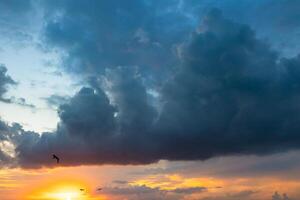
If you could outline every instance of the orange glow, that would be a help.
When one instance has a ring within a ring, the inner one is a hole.
[[[19,169],[4,169],[0,170],[0,199],[22,200],[115,200],[126,198],[126,196],[120,196],[108,193],[105,187],[126,187],[129,185],[114,185],[113,180],[127,180],[131,186],[140,186],[144,185],[151,188],[159,188],[166,191],[171,191],[178,188],[203,187],[208,188],[203,192],[192,194],[185,200],[196,199],[203,199],[211,197],[221,198],[224,195],[231,195],[245,191],[254,191],[253,199],[271,199],[272,194],[276,191],[289,194],[293,200],[293,198],[300,196],[300,181],[293,179],[281,179],[277,177],[268,176],[252,177],[224,177],[192,176],[181,173],[147,175],[147,174],[136,175],[131,173],[142,167],[138,167],[129,166],[125,167],[113,166],[83,166],[79,167],[64,167],[53,169],[25,170]],[[97,191],[98,187],[104,188],[101,192]],[[79,190],[84,188],[84,191]]]
[[[46,185],[39,188],[34,191],[29,192],[32,194],[27,195],[27,199],[35,199],[56,200],[68,200],[87,199],[84,193],[79,190],[86,187],[82,184],[77,182],[63,182],[46,184]]]
[[[92,189],[90,189],[89,185],[81,181],[75,180],[67,180],[63,181],[59,180],[60,181],[55,181],[44,184],[33,190],[24,195],[25,197],[26,195],[26,200],[103,200],[106,198],[98,196],[93,196],[93,192]]]
[[[101,197],[92,197],[89,193],[84,191],[80,191],[80,187],[70,185],[67,185],[63,186],[59,186],[50,188],[46,188],[38,192],[32,193],[33,194],[27,196],[25,200],[104,200],[107,198]]]
[[[166,175],[162,177],[160,176],[149,176],[143,179],[137,180],[132,183],[132,185],[137,185],[142,186],[140,185],[145,185],[149,187],[154,188],[158,187],[165,190],[170,190],[178,188],[197,187],[207,187],[211,188],[220,187],[224,186],[224,185],[223,181],[211,178],[205,178],[207,177],[199,178],[185,178],[181,176],[178,174],[172,174],[170,175]]]

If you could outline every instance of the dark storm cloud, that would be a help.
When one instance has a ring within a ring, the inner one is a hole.
[[[81,1],[51,1],[43,2],[46,10],[44,40],[49,48],[58,48],[64,52],[65,67],[83,77],[88,86],[83,88],[73,97],[59,107],[60,122],[55,133],[45,133],[41,135],[33,132],[26,132],[20,126],[11,128],[12,133],[8,140],[15,145],[18,163],[24,167],[38,167],[55,165],[49,157],[53,152],[61,157],[61,165],[102,164],[143,164],[155,162],[162,159],[171,160],[202,160],[217,156],[240,154],[254,154],[261,155],[300,147],[299,129],[300,71],[300,57],[282,59],[270,46],[257,38],[254,31],[246,25],[238,24],[224,18],[219,10],[212,10],[203,18],[201,26],[187,38],[183,36],[182,29],[189,31],[190,26],[182,12],[174,8],[169,12],[163,12],[161,8],[170,8],[170,4],[133,0],[129,2],[119,1],[104,2],[91,0],[88,4]],[[164,62],[170,55],[172,62],[177,60],[177,70],[169,68]],[[145,65],[156,66],[157,62],[161,71],[150,70],[140,67]],[[154,54],[148,52],[147,45],[154,45],[168,52],[150,48]],[[149,94],[154,84],[157,95]],[[173,59],[172,53],[175,48],[178,57]],[[176,21],[175,25],[170,23]]]
[[[59,110],[59,114],[61,121],[65,126],[67,130],[70,134],[75,136],[82,137],[82,139],[88,139],[88,136],[94,133],[101,138],[101,133],[103,136],[111,134],[114,129],[115,125],[114,116],[115,108],[109,104],[109,100],[102,90],[98,90],[96,94],[92,88],[82,88],[70,101],[69,103],[61,106]]]
[[[133,138],[137,137],[136,132],[143,130],[148,130],[152,125],[153,121],[156,116],[156,112],[154,108],[150,105],[145,86],[143,85],[142,80],[139,73],[131,67],[119,67],[112,70],[108,70],[106,74],[107,86],[107,90],[111,93],[112,99],[116,105],[118,110],[116,120],[118,120],[121,128],[121,133],[127,134],[133,134]],[[141,111],[143,112],[141,117]]]
[[[134,76],[134,71],[130,68],[122,69],[118,68],[109,72],[107,76],[114,83],[109,83],[110,87],[109,90],[115,100],[115,105],[110,104],[108,97],[101,88],[95,86],[94,88],[83,88],[65,104],[59,106],[59,116],[61,121],[55,134],[45,133],[38,139],[40,135],[33,133],[23,133],[16,137],[12,138],[13,143],[17,143],[17,147],[16,151],[20,158],[19,163],[26,167],[36,167],[38,162],[42,165],[51,165],[51,160],[46,156],[54,152],[61,156],[63,165],[114,163],[127,164],[150,163],[156,161],[148,154],[152,154],[153,145],[149,130],[154,118],[155,114],[154,108],[147,104],[147,97],[145,89],[141,81],[138,76]],[[139,110],[143,110],[143,117],[138,112]],[[38,151],[40,155],[33,155]],[[26,140],[33,140],[30,143]],[[96,84],[91,81],[92,85]]]
[[[192,159],[207,158],[217,155],[245,153],[263,153],[298,146],[299,138],[297,132],[298,128],[298,114],[299,110],[298,101],[299,97],[297,77],[297,69],[299,65],[299,58],[278,60],[277,54],[264,43],[256,39],[254,33],[249,27],[236,24],[222,18],[221,13],[217,10],[213,10],[205,19],[199,34],[195,33],[189,43],[182,47],[181,56],[186,64],[163,89],[162,94],[165,104],[159,119],[157,129],[162,132],[160,140],[164,144],[161,151],[166,153],[165,159]]]
[[[179,0],[157,1],[144,1],[136,0],[124,1],[120,0],[106,1],[89,1],[87,2],[79,0],[72,1],[68,0],[61,1],[42,1],[42,4],[46,10],[45,24],[43,37],[45,48],[50,49],[54,48],[62,50],[65,54],[63,58],[66,70],[70,72],[89,74],[99,73],[103,73],[105,68],[113,68],[119,65],[141,65],[146,72],[159,70],[161,72],[167,68],[176,58],[173,52],[173,46],[183,39],[184,34],[188,33],[192,28],[186,16],[184,16],[172,9],[178,4]]]
[[[257,1],[249,0],[243,0],[239,1],[233,0],[220,1],[216,0],[205,0],[200,3],[197,1],[185,1],[186,7],[190,7],[194,14],[198,15],[213,7],[215,7],[223,11],[225,16],[237,22],[249,24],[257,33],[258,37],[269,41],[274,48],[278,49],[283,56],[287,56],[289,57],[297,55],[300,50],[299,35],[299,19],[298,21],[300,10],[300,2],[293,0],[261,0]]]
[[[17,131],[23,133],[13,137],[10,140],[17,145],[16,152],[19,157],[19,163],[26,167],[36,167],[33,163],[39,163],[42,165],[54,165],[49,156],[54,153],[61,158],[61,162],[65,165],[72,165],[93,163],[95,164],[100,160],[95,160],[96,157],[101,157],[102,161],[107,160],[116,149],[111,146],[113,141],[115,126],[114,115],[115,109],[109,102],[105,94],[100,91],[95,92],[92,88],[82,88],[68,103],[61,106],[59,110],[59,114],[61,121],[57,129],[56,133],[44,133],[41,135],[31,132],[26,134],[21,128]],[[78,158],[83,158],[80,162],[78,162]],[[114,147],[118,147],[116,144]],[[37,154],[36,152],[41,152]]]

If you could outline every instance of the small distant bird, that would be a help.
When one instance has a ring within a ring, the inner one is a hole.
[[[82,192],[86,190],[81,188],[80,191],[82,191]]]
[[[59,163],[60,159],[54,154],[52,155],[52,159],[56,159],[57,163]]]
[[[97,191],[101,191],[102,189],[103,188],[98,188]]]

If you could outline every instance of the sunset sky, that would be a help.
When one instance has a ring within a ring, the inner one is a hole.
[[[300,194],[300,54],[300,1],[294,0],[45,0],[0,0],[0,200],[299,200]],[[53,154],[59,157],[59,162],[52,158]]]

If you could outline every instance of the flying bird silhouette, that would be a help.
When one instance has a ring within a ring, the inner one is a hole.
[[[52,156],[52,159],[55,159],[57,162],[58,164],[60,160],[54,153]]]
[[[103,188],[98,188],[97,191],[101,191],[102,189]]]
[[[82,191],[82,192],[86,190],[81,188],[80,191]]]

